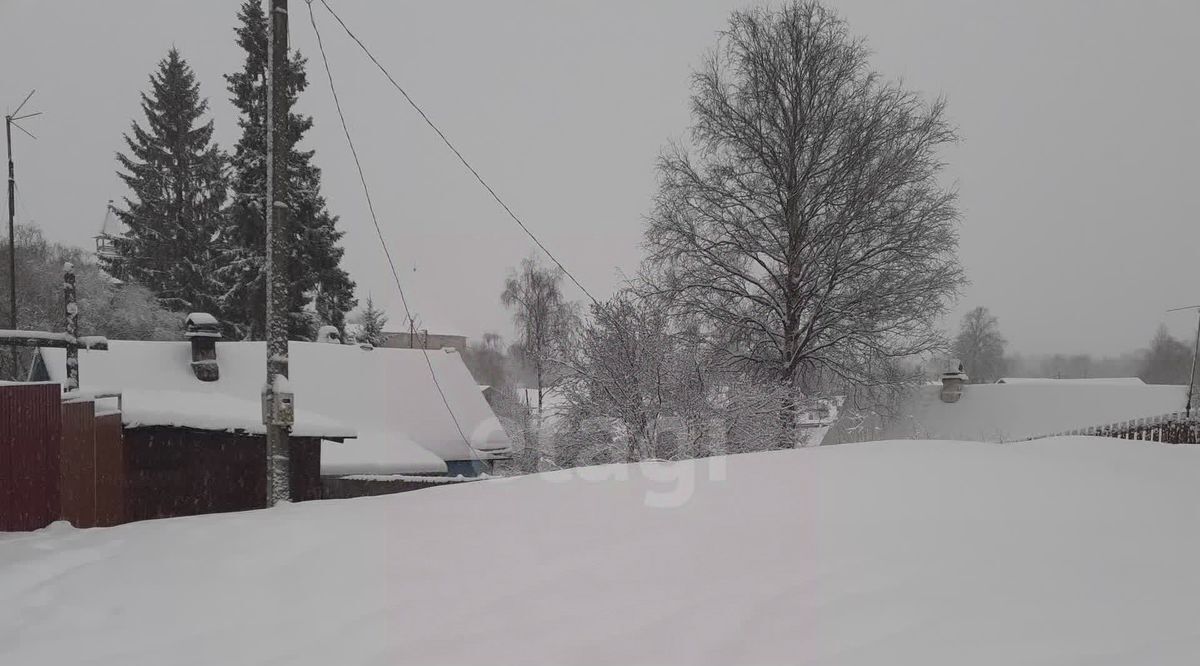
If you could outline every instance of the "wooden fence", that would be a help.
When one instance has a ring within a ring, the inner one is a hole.
[[[95,413],[95,401],[72,395],[64,397],[57,383],[0,384],[0,531],[25,531],[41,528],[56,520],[67,520],[77,527],[109,526],[124,522],[124,488],[123,435],[120,412]]]
[[[1183,411],[1102,425],[1076,429],[1027,438],[1025,441],[1060,436],[1091,436],[1108,437],[1129,440],[1148,441],[1178,444],[1193,444],[1200,443],[1200,415],[1194,411],[1190,414]]]
[[[40,528],[59,518],[60,490],[59,467],[60,444],[62,435],[60,385],[46,384],[0,385],[0,531],[26,531]]]

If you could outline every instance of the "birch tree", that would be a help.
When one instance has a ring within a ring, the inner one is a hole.
[[[954,192],[941,185],[938,149],[956,140],[941,99],[929,101],[870,70],[865,42],[851,36],[843,20],[816,2],[793,2],[778,10],[756,9],[736,12],[692,79],[690,140],[669,146],[658,160],[660,187],[645,237],[657,293],[668,293],[678,308],[707,320],[712,344],[726,364],[798,391],[808,373],[823,373],[858,386],[887,383],[888,360],[926,352],[944,342],[935,324],[964,280],[956,257],[958,212]],[[790,397],[781,406],[780,421],[791,424],[798,398]],[[782,445],[795,445],[785,433]]]
[[[534,257],[522,260],[520,267],[508,276],[501,294],[501,302],[511,310],[513,322],[517,332],[519,349],[534,371],[537,396],[537,410],[542,410],[545,391],[552,384],[552,378],[547,372],[549,367],[547,359],[557,341],[561,338],[572,315],[572,309],[561,293],[561,272],[541,265]]]

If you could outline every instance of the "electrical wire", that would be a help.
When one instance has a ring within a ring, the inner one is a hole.
[[[339,119],[359,176],[372,221],[392,274],[407,318],[411,322],[413,318],[398,272],[379,223],[362,165],[350,133],[337,91],[332,73],[312,8],[312,0],[306,0],[312,25]],[[429,371],[430,376],[453,423],[464,444],[473,452],[477,451],[464,432],[455,414],[441,385],[427,350],[423,345],[421,349]]]
[[[430,128],[440,137],[442,141],[519,227],[572,282],[594,303],[600,303],[563,264],[554,255],[501,198],[455,146],[445,134],[386,69],[363,42],[353,33],[342,19],[330,6],[326,0],[320,0],[321,3],[337,21],[351,39],[357,43],[367,56],[401,94],[407,102],[421,117]],[[311,14],[312,0],[307,0]]]

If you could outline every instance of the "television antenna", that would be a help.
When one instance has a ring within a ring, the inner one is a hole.
[[[1200,316],[1198,316],[1197,330],[1195,340],[1187,395],[1186,412],[1189,417],[1191,411],[1194,391],[1197,360],[1197,355],[1200,354]],[[1168,313],[1173,312],[1189,310],[1198,310],[1200,313],[1200,305],[1192,305],[1167,310]]]

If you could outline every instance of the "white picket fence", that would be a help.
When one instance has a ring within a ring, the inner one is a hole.
[[[1142,441],[1149,441],[1182,444],[1191,444],[1200,443],[1200,415],[1193,411],[1190,415],[1186,412],[1181,411],[1161,415],[1040,435],[1028,438],[1024,441],[1060,436],[1095,436]]]

